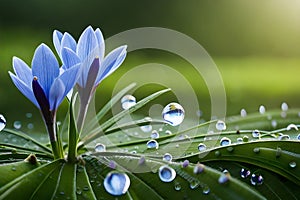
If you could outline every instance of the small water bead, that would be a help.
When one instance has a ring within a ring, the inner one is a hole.
[[[5,128],[6,124],[6,120],[2,114],[0,114],[0,131],[1,131]]]
[[[206,166],[202,165],[204,164],[198,163],[194,166],[193,173],[195,174],[199,174],[203,172],[204,171],[204,167]]]
[[[128,190],[130,185],[130,180],[127,174],[119,172],[114,171],[109,173],[108,173],[104,180],[104,187],[106,191],[112,195],[118,196],[121,195],[125,194]]]
[[[34,124],[32,123],[28,123],[27,126],[28,129],[33,129],[34,128]]]
[[[163,157],[163,160],[166,161],[171,162],[173,157],[172,156],[170,153],[165,153]]]
[[[243,178],[246,178],[250,176],[251,172],[251,171],[244,168],[242,168],[240,172],[240,176]]]
[[[281,117],[284,118],[286,118],[287,117],[287,113],[284,111],[281,112]]]
[[[223,184],[229,181],[230,176],[229,173],[225,173],[227,174],[223,174],[219,177],[218,182],[221,184]]]
[[[164,132],[168,135],[171,135],[173,133],[169,130],[167,130]]]
[[[247,115],[247,113],[245,109],[241,109],[240,113],[241,117],[246,117]]]
[[[152,129],[152,125],[143,125],[145,126],[141,126],[140,129],[144,132],[150,132]]]
[[[182,164],[182,167],[185,168],[189,166],[189,160],[184,160]]]
[[[253,130],[252,135],[254,138],[259,138],[260,136],[260,131],[256,129],[257,130]]]
[[[181,190],[181,186],[180,183],[176,182],[174,186],[174,188],[176,191],[180,191]]]
[[[184,109],[183,108],[180,104],[176,103],[170,103],[163,109],[162,113],[163,119],[171,125],[173,126],[177,126],[181,124],[184,119],[185,113]]]
[[[174,180],[176,176],[176,173],[174,169],[166,165],[163,165],[165,166],[161,166],[159,169],[159,172],[158,172],[160,180],[164,182],[170,182]]]
[[[298,140],[300,140],[300,134],[298,134],[297,139]]]
[[[281,110],[285,112],[288,110],[288,106],[286,102],[283,102],[281,105]]]
[[[198,150],[201,151],[205,151],[206,149],[206,145],[202,143],[201,142],[198,146]]]
[[[197,109],[196,114],[198,117],[202,117],[203,115],[203,111],[199,110],[198,111]]]
[[[121,100],[121,105],[124,110],[126,110],[130,108],[135,105],[136,105],[136,98],[134,96],[130,95],[125,95]]]
[[[153,139],[155,139],[159,138],[159,133],[155,130],[153,130],[150,137]]]
[[[290,136],[288,135],[280,135],[278,138],[278,140],[289,140],[290,138]]]
[[[210,193],[210,188],[208,186],[204,186],[202,189],[202,193],[206,195]]]
[[[243,136],[242,140],[243,138],[243,142],[248,142],[249,141],[249,137],[247,136]]]
[[[291,161],[289,164],[289,165],[291,168],[295,168],[297,165],[295,161]]]
[[[223,146],[230,145],[231,144],[231,140],[229,138],[225,137],[223,137],[220,141],[220,145]]]
[[[259,113],[261,114],[265,114],[266,110],[264,106],[262,104],[259,108]]]
[[[20,129],[22,126],[22,125],[21,121],[16,121],[13,123],[13,127],[16,129]]]
[[[190,182],[190,187],[191,189],[195,189],[199,187],[200,184],[199,181],[196,181],[194,180]]]
[[[294,129],[294,130],[298,130],[298,127],[294,124],[289,124],[286,129],[288,131]]]
[[[32,116],[32,113],[27,113],[25,114],[26,118],[32,118],[33,114]]]
[[[220,131],[225,130],[226,130],[226,125],[224,121],[220,120],[218,120],[216,124],[216,129]]]
[[[105,152],[106,150],[106,146],[104,144],[98,143],[97,145],[96,143],[94,150],[95,148],[95,152]]]
[[[259,153],[260,152],[260,148],[258,147],[256,148],[254,148],[253,151],[255,153]]]
[[[275,128],[277,127],[277,121],[276,120],[272,120],[271,123],[272,127]]]
[[[243,142],[243,138],[239,138],[241,137],[237,138],[237,143],[242,143]]]
[[[152,139],[153,140],[149,140],[146,145],[147,145],[147,148],[150,149],[158,149],[159,147],[159,145],[157,141]]]
[[[251,177],[250,181],[252,185],[261,185],[263,183],[263,179],[262,175],[252,174]]]

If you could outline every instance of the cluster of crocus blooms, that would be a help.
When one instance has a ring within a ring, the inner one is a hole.
[[[122,63],[126,56],[126,46],[120,46],[105,56],[105,45],[102,33],[98,27],[95,31],[90,25],[82,33],[77,42],[69,33],[62,33],[56,30],[53,33],[53,43],[63,66],[60,66],[56,56],[46,44],[39,45],[35,51],[30,68],[24,61],[16,57],[13,58],[13,68],[15,73],[9,72],[11,79],[20,92],[25,96],[40,110],[46,126],[52,146],[54,157],[62,157],[61,153],[57,149],[59,145],[58,137],[56,131],[56,115],[57,109],[69,92],[76,86],[80,101],[80,107],[77,119],[77,129],[81,131],[85,118],[87,109],[90,101],[96,89],[100,82],[116,70]]]

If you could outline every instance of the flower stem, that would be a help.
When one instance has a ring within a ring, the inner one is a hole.
[[[70,115],[69,120],[69,138],[68,158],[68,162],[73,163],[75,163],[77,160],[77,147],[78,133],[76,127],[75,119],[73,113],[73,101],[71,101],[69,111]]]

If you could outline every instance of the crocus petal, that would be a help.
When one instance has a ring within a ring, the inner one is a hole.
[[[41,108],[40,107],[36,99],[32,90],[31,85],[30,87],[16,76],[13,73],[9,72],[9,74],[12,80],[15,85],[23,95],[29,99],[37,108]]]
[[[81,62],[79,57],[77,56],[75,52],[68,48],[63,48],[61,52],[61,56],[63,64],[62,68],[65,70]]]
[[[75,40],[69,33],[65,33],[63,36],[63,37],[61,41],[61,50],[66,47],[67,48],[68,48],[74,51],[75,53],[76,51],[76,45],[77,45]]]
[[[42,44],[36,49],[32,62],[32,75],[35,76],[39,79],[39,83],[43,89],[47,98],[49,98],[49,94],[50,88],[54,80],[59,74],[59,66],[58,61],[57,61],[55,56],[48,46],[44,45],[46,44]]]
[[[65,87],[65,92],[64,90],[63,96],[66,96],[69,92],[75,85],[78,78],[78,76],[80,68],[81,65],[79,64],[76,65],[66,70],[61,74],[59,78],[63,82]]]
[[[105,45],[104,38],[100,29],[98,27],[95,32],[96,37],[98,42],[99,50],[100,51],[98,57],[99,55],[100,61],[103,61],[105,50]]]
[[[91,26],[88,26],[81,35],[78,41],[78,43],[76,52],[79,58],[82,60],[86,59],[90,54],[98,45],[98,41],[96,37],[95,33]]]
[[[64,98],[65,88],[63,81],[62,81],[59,76],[58,79],[57,77],[51,87],[50,92],[49,99],[50,109],[51,111],[55,111],[60,104]]]
[[[121,65],[124,60],[126,56],[126,50],[127,46],[126,45],[117,48],[111,52],[105,58],[101,66],[101,68],[98,74],[97,81],[96,79],[95,85],[97,85],[106,77],[112,73]]]
[[[61,41],[63,37],[63,35],[60,31],[56,30],[54,30],[53,35],[53,43],[55,48],[58,55],[60,55],[61,49]]]
[[[24,82],[27,86],[31,86],[31,82],[33,78],[31,70],[27,64],[22,60],[16,57],[13,57],[13,67],[17,77]]]

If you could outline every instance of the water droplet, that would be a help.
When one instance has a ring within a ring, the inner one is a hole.
[[[248,142],[249,141],[249,137],[247,136],[243,136],[243,142]]]
[[[229,138],[225,137],[224,137],[220,140],[220,144],[221,146],[230,145],[231,144],[231,140]]]
[[[176,173],[174,169],[166,165],[163,165],[165,166],[161,166],[159,169],[159,172],[158,172],[160,180],[164,182],[170,182],[174,180],[176,176]]]
[[[180,183],[176,182],[174,185],[174,189],[177,191],[181,190],[181,186]]]
[[[281,105],[281,110],[285,112],[288,110],[288,106],[286,102],[283,102]]]
[[[205,151],[206,149],[206,145],[202,143],[201,142],[198,146],[198,150],[201,151]]]
[[[284,111],[281,112],[281,117],[284,118],[286,118],[287,117],[287,113]]]
[[[194,180],[190,182],[190,187],[191,189],[195,189],[199,187],[200,184],[199,181],[196,181]]]
[[[76,190],[76,194],[79,195],[83,194],[82,193],[82,190],[78,187]]]
[[[200,110],[198,110],[197,109],[196,114],[198,117],[202,117],[203,116],[203,112]]]
[[[140,129],[144,132],[150,132],[152,129],[152,125],[143,125],[145,126],[141,126]]]
[[[237,143],[242,143],[243,142],[243,138],[239,138],[241,137],[237,138]]]
[[[27,126],[28,129],[33,129],[34,128],[34,124],[32,123],[28,123]]]
[[[290,138],[290,136],[288,135],[280,135],[278,138],[278,140],[289,140]]]
[[[16,171],[16,167],[14,165],[11,169],[12,171]]]
[[[169,130],[167,130],[164,132],[168,135],[171,135],[173,133]]]
[[[145,164],[146,160],[144,156],[140,157],[140,158],[138,162],[139,165],[141,165]]]
[[[0,131],[1,131],[5,128],[6,124],[6,120],[2,114],[0,114]]]
[[[108,166],[112,169],[116,169],[117,165],[116,162],[111,160],[110,162],[109,160],[109,165]]]
[[[114,171],[109,173],[108,173],[104,180],[104,187],[108,193],[109,193],[112,195],[118,196],[126,193],[129,188],[130,184],[130,180],[127,174],[119,172]]]
[[[226,130],[226,125],[224,121],[220,120],[218,120],[216,124],[216,129],[220,131],[225,130]]]
[[[206,166],[202,165],[204,164],[198,163],[194,166],[193,173],[195,174],[199,174],[203,172],[204,171],[204,167]]]
[[[288,130],[286,131],[292,130],[290,129],[298,130],[298,127],[294,124],[289,124],[286,129]]]
[[[258,147],[256,148],[254,148],[253,151],[255,153],[259,153],[260,152],[260,148]]]
[[[253,130],[252,135],[254,138],[259,138],[260,136],[260,131],[258,130]]]
[[[25,114],[26,118],[32,118],[33,114],[32,116],[32,113],[27,113]]]
[[[247,113],[245,109],[241,109],[240,113],[241,117],[246,117],[247,115]]]
[[[159,147],[159,145],[157,141],[155,140],[149,140],[147,143],[147,148],[151,149],[155,149],[153,148],[158,149]]]
[[[262,175],[260,175],[252,174],[251,177],[250,181],[252,185],[261,185],[263,183],[263,179]]]
[[[271,123],[271,124],[273,128],[276,128],[277,124],[277,121],[276,120],[272,120]]]
[[[225,173],[224,175],[224,173],[219,177],[218,182],[221,184],[223,184],[229,181],[229,177],[230,177],[229,173]]]
[[[265,114],[266,110],[264,106],[262,104],[259,108],[259,113],[261,114]]]
[[[171,125],[173,126],[177,126],[177,125],[181,124],[184,118],[185,112],[183,108],[180,104],[176,103],[170,103],[163,109],[162,113],[163,119]]]
[[[297,165],[295,161],[291,161],[289,164],[289,165],[291,168],[295,168]]]
[[[300,140],[300,134],[298,134],[297,139]]]
[[[215,156],[219,157],[221,154],[221,152],[219,151],[215,151]]]
[[[155,130],[153,130],[150,137],[153,139],[155,139],[159,138],[159,133]]]
[[[121,100],[121,104],[123,109],[126,110],[130,108],[136,104],[136,98],[134,96],[130,95],[125,95]]]
[[[248,170],[244,168],[242,168],[240,172],[240,176],[243,178],[247,178],[251,173],[250,170]]]
[[[231,146],[227,148],[228,153],[229,152],[233,152],[234,150],[235,149]]]
[[[204,186],[202,192],[202,193],[206,195],[210,193],[210,188],[208,186]]]
[[[163,157],[163,160],[166,161],[171,162],[172,160],[172,155],[169,153],[165,153]]]
[[[182,167],[185,168],[189,166],[189,160],[184,160],[182,164]]]
[[[21,121],[15,121],[13,124],[14,128],[16,129],[20,129],[22,126]]]
[[[98,152],[102,152],[106,151],[106,146],[103,144],[99,143],[95,145],[95,151]]]

